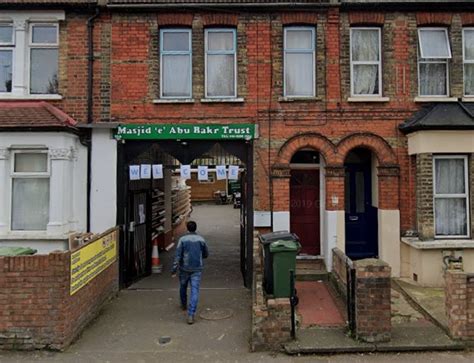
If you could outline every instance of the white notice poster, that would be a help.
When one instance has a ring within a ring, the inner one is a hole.
[[[129,168],[129,179],[132,180],[140,180],[140,166],[138,165],[130,165]]]
[[[198,166],[198,180],[203,181],[207,181],[208,179],[208,167],[206,166]]]
[[[190,165],[181,165],[180,172],[180,174],[181,178],[186,180],[191,178],[191,169]]]
[[[149,164],[142,164],[140,167],[140,175],[141,179],[151,179],[151,165]]]
[[[234,165],[230,165],[229,168],[228,175],[228,179],[231,180],[237,180],[238,178],[239,167]]]
[[[217,165],[216,168],[216,179],[219,180],[224,180],[227,178],[226,171],[226,166],[224,165]]]
[[[153,179],[162,179],[163,177],[163,165],[161,164],[156,164],[152,165],[152,171]]]

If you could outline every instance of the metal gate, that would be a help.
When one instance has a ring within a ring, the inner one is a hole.
[[[348,327],[351,335],[354,335],[356,330],[356,271],[351,260],[347,259],[346,262],[346,270],[347,292],[347,305]]]

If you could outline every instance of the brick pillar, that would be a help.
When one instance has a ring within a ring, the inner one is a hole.
[[[417,207],[417,226],[420,240],[429,240],[434,238],[435,231],[434,230],[434,216],[433,193],[433,155],[428,153],[416,155],[416,185]]]
[[[447,270],[445,276],[446,313],[448,318],[448,327],[451,337],[455,339],[468,340],[474,339],[474,316],[473,312],[474,306],[474,274],[468,274],[459,270]]]
[[[378,177],[379,205],[378,204],[379,209],[394,210],[399,210],[399,167],[393,166],[377,166],[378,174],[377,172]]]
[[[289,211],[290,207],[290,169],[288,164],[277,164],[272,167],[273,189],[273,211]]]
[[[383,261],[376,259],[365,259],[354,262],[356,270],[356,338],[368,342],[383,342],[390,341],[391,337],[391,269],[389,265]]]

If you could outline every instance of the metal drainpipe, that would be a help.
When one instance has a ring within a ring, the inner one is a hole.
[[[100,10],[96,6],[94,15],[87,19],[88,45],[88,54],[87,95],[87,124],[91,124],[93,121],[93,75],[94,49],[93,36],[94,20],[99,16]],[[92,132],[88,129],[87,156],[87,226],[87,232],[90,232],[91,220],[90,213],[91,215],[91,167],[92,159],[91,161],[92,151],[91,136]]]

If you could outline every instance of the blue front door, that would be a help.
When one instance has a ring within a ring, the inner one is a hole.
[[[377,210],[372,204],[372,188],[370,154],[369,159],[363,160],[357,163],[345,163],[345,225],[346,255],[352,259],[358,259],[378,257],[378,233]]]

